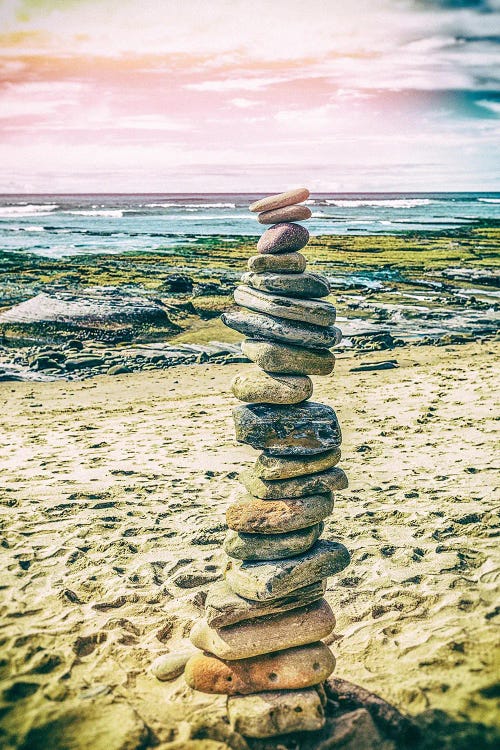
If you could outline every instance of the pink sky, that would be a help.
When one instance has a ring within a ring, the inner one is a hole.
[[[0,192],[261,191],[304,182],[314,191],[499,189],[499,46],[490,41],[500,30],[500,13],[438,7],[443,3],[396,0],[301,0],[249,1],[235,0],[139,0],[4,0],[0,5]]]

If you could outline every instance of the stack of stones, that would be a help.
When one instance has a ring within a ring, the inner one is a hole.
[[[191,633],[192,643],[204,652],[190,658],[184,671],[188,684],[199,691],[228,695],[228,718],[233,729],[248,737],[266,737],[297,731],[319,730],[325,722],[322,684],[334,670],[335,658],[323,640],[334,630],[335,617],[324,597],[327,577],[344,569],[349,563],[349,553],[342,544],[321,538],[324,520],[333,510],[333,492],[347,487],[346,474],[337,466],[340,456],[341,431],[333,408],[309,400],[314,389],[309,375],[329,375],[334,369],[334,356],[328,349],[338,343],[342,334],[335,326],[335,307],[322,299],[331,292],[326,277],[306,272],[306,258],[299,252],[309,240],[307,228],[293,222],[307,220],[312,214],[302,202],[310,195],[307,189],[298,189],[260,200],[250,206],[261,224],[271,224],[257,243],[258,254],[248,260],[248,269],[233,296],[240,308],[222,315],[225,324],[247,336],[242,345],[243,353],[256,365],[234,378],[231,391],[243,404],[233,410],[237,440],[262,451],[251,469],[242,472],[239,478],[245,490],[227,509],[228,533],[223,547],[229,557],[224,582],[215,584],[207,594],[205,619],[196,623]]]

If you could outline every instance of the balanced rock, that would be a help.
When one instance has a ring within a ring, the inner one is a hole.
[[[288,252],[299,251],[308,243],[310,235],[307,229],[301,225],[289,222],[272,225],[260,238],[257,244],[257,251],[262,254],[278,254],[284,252]]]
[[[336,315],[336,308],[330,303],[317,300],[306,300],[290,297],[286,297],[257,290],[245,285],[237,286],[234,295],[235,302],[241,306],[254,311],[281,318],[295,320],[319,326],[331,326],[335,323]]]
[[[246,310],[232,310],[222,314],[221,319],[224,324],[252,338],[262,338],[293,345],[316,348],[328,348],[334,346],[341,341],[342,335],[341,331],[333,326],[319,326],[306,323],[302,323]]]
[[[274,224],[282,222],[290,222],[308,220],[312,214],[308,206],[297,204],[293,205],[287,206],[280,208],[259,213],[257,218],[260,224]]]
[[[263,562],[245,562],[230,560],[227,565],[226,572],[226,579],[229,586],[239,595],[246,598],[260,601],[271,600],[285,595],[299,587],[307,586],[317,580],[325,578],[341,571],[349,564],[350,559],[349,552],[341,543],[321,539],[311,549],[302,554],[289,559]]]
[[[231,389],[234,396],[240,400],[248,403],[293,404],[299,403],[309,398],[313,392],[313,384],[309,377],[293,375],[270,375],[256,367],[237,374],[231,383]]]
[[[264,499],[296,498],[313,494],[318,494],[345,489],[348,485],[347,475],[340,467],[333,467],[323,472],[281,480],[266,480],[261,478],[250,469],[240,473],[239,480],[252,496]]]
[[[252,212],[261,212],[268,211],[303,202],[309,197],[310,193],[307,188],[298,188],[281,193],[265,197],[256,201],[249,206],[249,210]]]
[[[332,513],[334,501],[332,494],[328,493],[323,495],[312,495],[296,498],[276,500],[264,500],[247,495],[236,501],[227,508],[226,515],[226,521],[229,528],[241,533],[256,534],[281,534],[309,527],[318,523]]]
[[[292,456],[311,455],[339,447],[341,443],[341,430],[334,410],[328,405],[307,401],[297,405],[285,406],[269,406],[265,404],[238,405],[233,411],[237,440],[257,448],[266,449],[272,455]]]
[[[305,269],[307,264],[306,258],[301,254],[296,252],[294,253],[284,253],[277,255],[258,255],[250,257],[247,263],[248,269],[253,272],[259,273],[270,272],[276,272],[290,274],[302,273]]]
[[[282,457],[272,456],[262,452],[257,459],[253,467],[253,472],[262,479],[269,480],[273,480],[286,479],[315,473],[327,470],[334,466],[339,462],[341,455],[341,451],[337,448],[323,453],[312,456],[292,457]]]
[[[282,375],[300,374],[305,375],[329,375],[335,368],[335,355],[327,349],[315,349],[293,346],[276,342],[269,342],[252,339],[246,339],[241,345],[243,354],[265,371],[271,373],[278,373]]]
[[[232,730],[247,737],[258,738],[264,738],[299,731],[319,731],[325,724],[324,710],[318,692],[314,687],[304,690],[263,692],[254,695],[238,696],[232,696],[228,698],[227,707],[228,717]]]
[[[213,656],[202,654],[192,657],[186,665],[185,678],[189,687],[202,692],[232,695],[257,693],[275,689],[282,690],[302,689],[325,681],[335,668],[335,658],[327,646],[320,642],[240,660],[226,661]]]
[[[258,560],[281,559],[303,553],[315,543],[323,531],[323,524],[319,523],[312,526],[287,533],[268,534],[240,533],[230,529],[227,533],[223,546],[226,553],[231,557],[243,560]]]
[[[205,613],[208,624],[213,627],[223,627],[255,618],[271,615],[301,607],[318,600],[322,598],[326,590],[326,581],[320,580],[308,586],[297,589],[284,597],[269,602],[259,602],[246,599],[233,592],[225,581],[215,582],[209,589],[205,604]]]
[[[191,630],[190,639],[194,646],[204,651],[209,652],[222,659],[239,660],[316,642],[330,635],[335,626],[335,618],[331,609],[326,600],[322,600],[304,607],[269,617],[260,618],[221,628],[210,627],[205,619],[197,621]]]
[[[241,280],[243,284],[258,290],[274,294],[300,298],[319,298],[328,296],[330,292],[330,288],[328,282],[325,277],[310,273],[290,274],[245,272],[242,276]]]

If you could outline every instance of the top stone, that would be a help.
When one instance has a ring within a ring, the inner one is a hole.
[[[309,190],[306,188],[299,188],[263,198],[253,203],[249,206],[249,210],[253,212],[261,212],[268,211],[296,204],[306,200],[310,194]]]

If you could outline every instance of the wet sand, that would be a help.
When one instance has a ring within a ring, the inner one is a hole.
[[[199,365],[97,378],[81,382],[1,383],[2,413],[2,630],[1,652],[3,745],[11,749],[133,750],[197,736],[224,739],[236,750],[245,746],[221,723],[223,699],[192,693],[182,680],[162,684],[147,671],[154,657],[185,645],[191,622],[199,615],[208,584],[221,576],[223,564],[224,510],[237,486],[236,472],[251,462],[256,452],[234,441],[230,407],[237,402],[228,392],[229,379],[246,364]],[[408,347],[386,354],[401,366],[388,371],[348,372],[362,357],[341,354],[334,378],[316,379],[315,398],[336,408],[344,433],[342,466],[350,477],[350,487],[337,495],[335,510],[324,536],[341,539],[353,553],[352,566],[330,582],[327,598],[337,615],[336,639],[331,645],[338,659],[336,674],[362,684],[415,716],[439,708],[465,725],[472,722],[494,723],[498,659],[495,655],[496,592],[500,571],[495,531],[494,419],[495,345],[491,342],[443,347]],[[383,352],[364,353],[362,362],[386,359]]]

